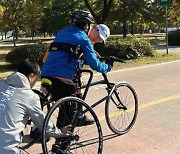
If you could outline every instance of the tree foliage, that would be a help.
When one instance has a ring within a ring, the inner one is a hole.
[[[169,10],[169,18],[171,25],[178,27],[180,27],[180,0],[176,0],[174,1],[173,1],[172,5]]]
[[[27,32],[31,31],[32,37],[34,36],[35,32],[38,33],[51,34],[55,35],[58,31],[69,24],[69,16],[72,11],[80,9],[81,10],[89,10],[93,16],[97,23],[104,23],[108,25],[111,29],[111,33],[123,33],[125,37],[127,33],[142,33],[147,31],[147,30],[159,27],[164,27],[164,7],[156,5],[156,3],[151,0],[87,0],[1,0],[0,3],[1,7],[0,8],[0,30],[5,32],[10,31],[14,31],[14,34],[17,34],[21,32]],[[179,26],[180,18],[180,0],[173,0],[172,8],[169,5],[169,20],[171,25],[175,26]]]
[[[33,40],[34,34],[35,31],[36,33],[37,29],[39,29],[41,25],[41,18],[42,18],[44,14],[43,13],[43,8],[44,6],[42,2],[41,4],[41,0],[32,1],[28,0],[30,1],[26,1],[24,4],[24,13],[25,23],[24,23],[27,28],[31,30],[31,35]]]
[[[42,19],[40,20],[42,21],[41,30],[43,32],[47,32],[49,34],[53,34],[55,35],[58,31],[64,27],[69,24],[69,16],[71,12],[77,9],[81,9],[82,3],[79,1],[70,1],[60,0],[62,1],[57,0],[55,1],[53,1],[52,4],[44,8],[44,15]]]
[[[3,25],[5,31],[14,31],[15,34],[19,33],[18,32],[22,27],[24,19],[23,16],[23,1],[18,1],[10,0],[8,1],[7,1],[3,3],[4,9],[2,17],[2,22],[4,23],[4,27]]]
[[[91,13],[96,21],[98,22],[96,23],[105,23],[107,20],[110,13],[113,2],[113,0],[103,0],[105,1],[99,0],[84,0],[84,2]]]

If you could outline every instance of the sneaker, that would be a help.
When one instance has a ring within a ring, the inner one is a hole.
[[[35,139],[40,138],[41,134],[39,130],[37,129],[39,128],[37,128],[33,130],[33,128],[32,126],[30,133],[30,137],[31,139]]]
[[[76,126],[78,127],[83,126],[90,125],[94,124],[95,121],[91,119],[89,119],[85,114],[82,118],[78,118],[78,121]]]
[[[41,143],[42,142],[41,137],[41,133],[38,128],[35,128],[34,131],[32,126],[30,133],[30,135],[29,135],[31,139],[36,140],[38,140],[35,142]],[[50,139],[48,136],[46,139],[46,141],[47,143]]]
[[[52,150],[52,154],[73,154],[73,153],[66,149],[58,149],[58,151],[54,152]]]

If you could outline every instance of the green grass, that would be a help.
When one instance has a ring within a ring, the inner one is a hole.
[[[171,61],[180,60],[180,55],[170,54],[166,55],[168,54],[155,53],[155,56],[153,57],[142,57],[138,59],[131,60],[127,60],[126,63],[122,63],[116,62],[115,63],[112,69],[113,70],[123,69],[130,68],[138,67],[147,65],[161,63]],[[83,67],[86,69],[90,69],[90,67],[86,65]]]
[[[14,69],[12,65],[11,64],[6,62],[5,59],[5,57],[7,54],[13,47],[4,46],[0,46],[0,79],[5,78],[10,74],[12,73]]]
[[[118,69],[127,68],[136,67],[143,66],[151,64],[155,64],[160,63],[171,61],[178,60],[180,60],[180,55],[170,54],[155,53],[155,56],[153,57],[142,57],[137,59],[131,60],[127,60],[126,63],[115,63],[115,66],[113,68],[114,70]]]

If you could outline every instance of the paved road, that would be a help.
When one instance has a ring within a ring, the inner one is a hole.
[[[124,70],[111,73],[109,76],[113,81],[121,81],[125,80],[131,83],[135,88],[139,97],[139,115],[136,123],[134,127],[128,134],[109,139],[104,142],[104,154],[111,154],[109,153],[117,154],[121,153],[122,154],[176,154],[180,153],[180,149],[177,147],[180,147],[180,133],[180,103],[179,105],[180,98],[180,82],[179,78],[180,74],[180,61],[177,62],[162,64],[153,65],[139,68]],[[111,133],[105,124],[102,121],[103,130],[105,137]],[[96,96],[94,91],[93,95],[89,96],[91,98],[95,98],[99,96],[99,92]]]
[[[179,135],[180,129],[180,78],[179,80],[180,72],[180,61],[173,61],[175,62],[161,63],[163,64],[148,65],[143,67],[114,71],[108,74],[108,76],[111,80],[115,82],[122,81],[127,81],[133,85],[137,92],[139,100],[139,111],[138,118],[134,126],[131,131],[124,135],[120,136],[115,136],[109,129],[105,121],[102,117],[104,113],[104,103],[95,108],[95,111],[100,119],[103,130],[104,140],[104,147],[103,154],[169,154],[180,154],[180,133]],[[94,101],[101,97],[104,93],[104,86],[96,86],[90,90],[87,101],[90,105]],[[29,149],[29,152],[34,154],[39,153],[41,149],[40,145],[37,144]],[[99,80],[101,78],[100,74],[95,74],[95,80]]]
[[[168,46],[168,53],[171,54],[178,54],[179,56],[180,52],[180,46]],[[157,52],[166,53],[167,53],[167,46],[166,45],[162,45],[160,46],[156,46],[154,47]]]

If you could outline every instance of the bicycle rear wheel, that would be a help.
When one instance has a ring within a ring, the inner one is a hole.
[[[85,113],[86,116],[91,119],[94,120],[94,124],[79,127],[75,127],[72,132],[72,137],[66,139],[66,141],[70,142],[69,147],[70,152],[77,154],[85,153],[100,154],[102,153],[103,141],[103,137],[101,127],[98,119],[96,115],[90,106],[88,105],[82,100],[78,98],[74,97],[66,97],[57,101],[52,107],[49,111],[45,118],[42,134],[42,143],[43,153],[48,154],[46,153],[51,153],[52,149],[52,146],[55,142],[55,138],[51,137],[49,142],[46,142],[47,134],[46,130],[49,124],[50,123],[54,123],[56,126],[57,120],[57,116],[62,113],[57,113],[62,111],[64,116],[60,119],[58,119],[59,124],[60,123],[64,123],[65,120],[67,124],[62,124],[62,126],[69,124],[73,125],[74,127],[74,121],[70,118],[68,118],[74,116],[73,112],[69,110],[70,108],[67,109],[67,104],[72,104],[69,106],[76,106],[80,105]]]
[[[110,93],[109,97],[106,102],[105,109],[105,113],[106,121],[111,131],[117,134],[122,135],[128,132],[133,126],[136,120],[138,112],[138,99],[136,93],[134,89],[130,84],[126,82],[121,82],[123,83],[118,83]]]

